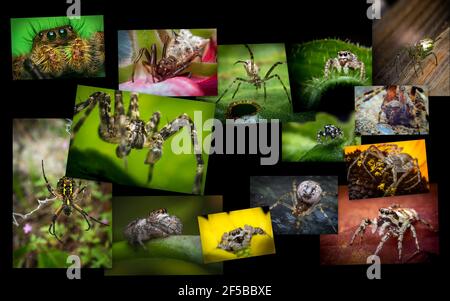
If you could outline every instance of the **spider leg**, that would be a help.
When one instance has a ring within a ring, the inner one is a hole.
[[[48,230],[50,234],[56,238],[60,243],[63,243],[59,237],[57,236],[56,231],[56,221],[59,216],[61,213],[63,209],[63,205],[61,205],[55,212],[52,218],[52,221],[50,225]]]
[[[254,57],[253,53],[248,44],[244,44],[244,45],[247,49],[250,55],[250,60],[251,58],[252,65],[254,65]]]
[[[415,241],[417,252],[420,252],[421,248],[420,250],[419,242],[418,240],[416,231],[414,226],[412,225],[410,225],[410,229],[415,240]]]
[[[279,65],[283,64],[283,62],[277,62],[271,66],[267,72],[263,79],[267,79],[275,68]]]
[[[232,99],[234,99],[235,95],[236,95],[240,87],[242,82],[239,82],[235,91],[232,96]]]
[[[84,230],[86,231],[90,230],[91,226],[91,222],[90,224],[89,220],[90,219],[104,226],[109,226],[109,224],[106,224],[91,216],[86,212],[77,204],[73,203],[72,205],[74,209],[80,213],[84,218],[88,225],[88,228]]]
[[[46,183],[46,186],[51,195],[55,197],[58,197],[58,193],[53,189],[50,183],[49,183],[47,178],[45,174],[44,167],[44,162],[42,159],[41,163],[43,176]]]
[[[296,207],[298,202],[297,199],[297,183],[295,179],[292,184],[291,198],[292,204],[294,208]]]
[[[324,69],[324,77],[326,80],[329,76],[330,72],[330,68],[332,67],[333,63],[333,59],[328,59],[325,64]]]
[[[71,136],[71,140],[72,142],[76,134],[79,130],[95,106],[99,101],[101,99],[108,97],[106,93],[100,92],[96,92],[92,94],[91,94],[87,100],[76,105],[75,104],[74,112],[74,116],[83,110],[86,109],[86,110],[83,115],[75,125],[72,130]]]
[[[288,204],[283,201],[283,197],[284,198],[287,196],[292,196],[291,193],[286,193],[279,197],[279,198],[273,205],[269,207],[269,210],[272,210],[279,205],[281,205],[293,211],[295,210],[295,207]]]
[[[334,232],[338,232],[337,231],[333,224],[331,220],[325,212],[320,204],[317,206],[321,212],[328,221],[331,226],[332,227]]]
[[[433,55],[435,59],[435,65],[437,66],[438,65],[438,61],[437,56],[434,52],[430,52],[429,56],[430,55]]]
[[[145,130],[147,134],[148,138],[147,136],[148,141],[152,134],[157,131],[157,127],[158,127],[160,121],[161,113],[158,111],[153,113],[150,119],[146,124],[145,126]]]
[[[372,224],[372,222],[370,219],[366,218],[362,220],[358,228],[354,233],[352,237],[349,245],[351,246],[353,243],[355,239],[359,234],[361,238],[361,241],[367,227],[368,226]]]
[[[417,221],[421,223],[428,227],[431,231],[436,231],[436,229],[434,229],[434,228],[428,221],[424,219],[419,216],[418,215]]]
[[[194,153],[197,164],[196,172],[195,177],[193,189],[193,194],[199,194],[201,189],[201,183],[203,178],[204,160],[203,162],[202,152],[201,148],[198,143],[197,131],[196,130],[195,125],[191,119],[187,114],[183,114],[162,128],[159,132],[160,140],[156,142],[156,147],[150,150],[149,155],[150,156],[154,150],[158,151],[159,155],[156,160],[149,160],[149,156],[145,163],[151,164],[156,162],[159,158],[161,154],[163,142],[173,135],[177,133],[184,127],[188,127],[190,131],[192,146],[193,144]]]
[[[402,255],[402,249],[403,243],[404,233],[406,230],[407,229],[402,229],[399,235],[397,244],[398,252],[398,260],[401,261]]]
[[[145,48],[141,48],[139,51],[137,56],[133,62],[133,67],[131,77],[132,82],[134,83],[134,80],[136,68],[139,62],[143,56],[147,59],[142,61],[142,64],[147,71],[149,71],[152,75],[153,82],[155,82],[155,80],[153,74],[153,70],[156,63],[156,45],[154,44],[153,43],[151,49],[152,53],[151,53]]]
[[[248,80],[241,78],[235,78],[231,84],[229,85],[218,99],[216,102],[217,103],[219,102],[228,91],[233,85],[236,81],[245,82],[252,84],[253,83],[249,80]],[[237,94],[237,91],[236,92]]]
[[[411,186],[405,189],[410,190],[416,186],[421,182],[421,175],[420,168],[418,163],[418,159],[416,158],[415,157],[414,162],[415,168],[417,168],[417,182]],[[414,178],[414,177],[407,181],[407,183],[411,182]]]
[[[291,99],[286,87],[282,81],[279,75],[277,74],[275,74],[269,77],[264,79],[263,81],[264,83],[269,80],[273,78],[277,78],[280,82],[287,96],[290,103],[292,103]]]
[[[378,246],[377,247],[375,252],[374,255],[377,255],[381,250],[384,244],[391,236],[392,235],[391,232],[387,232],[382,238]]]
[[[365,78],[365,66],[364,62],[360,62],[360,80],[364,80]]]
[[[39,69],[31,60],[32,59],[27,58],[23,63],[23,65],[24,69],[28,71],[32,76],[33,77],[37,79],[47,79],[51,78],[49,75],[45,74],[42,73]]]

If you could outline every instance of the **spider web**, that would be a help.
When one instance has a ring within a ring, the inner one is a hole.
[[[18,222],[16,217],[22,218],[22,220],[26,220],[28,218],[35,212],[39,210],[43,206],[50,202],[52,202],[56,200],[57,198],[55,197],[53,198],[49,198],[42,200],[37,199],[38,205],[34,210],[33,210],[28,213],[24,214],[14,212],[12,213],[13,223],[15,226],[19,226],[19,222]]]

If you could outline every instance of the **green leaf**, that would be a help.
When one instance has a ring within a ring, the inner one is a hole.
[[[67,265],[66,261],[68,256],[66,253],[58,250],[50,250],[52,251],[44,252],[40,252],[38,255],[38,268],[65,268]]]

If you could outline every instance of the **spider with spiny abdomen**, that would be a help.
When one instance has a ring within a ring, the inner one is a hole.
[[[240,63],[243,64],[245,70],[247,74],[248,78],[243,78],[239,77],[235,78],[231,84],[226,88],[222,94],[215,103],[218,103],[233,85],[237,82],[239,82],[235,91],[232,96],[232,99],[234,99],[242,83],[247,83],[253,85],[257,90],[263,87],[264,91],[264,100],[265,102],[267,97],[266,88],[266,82],[272,79],[277,78],[281,84],[285,92],[290,103],[291,103],[291,99],[289,93],[286,88],[279,75],[275,74],[271,75],[275,68],[279,65],[283,64],[283,62],[277,62],[272,65],[267,72],[263,78],[260,77],[259,72],[260,70],[258,66],[254,61],[254,56],[252,51],[248,44],[244,44],[248,51],[250,55],[250,59],[245,61],[239,60],[234,63],[235,65]]]
[[[53,215],[51,223],[48,230],[51,235],[55,237],[58,241],[62,243],[61,239],[60,239],[56,233],[56,222],[61,213],[63,213],[67,216],[70,216],[74,210],[81,214],[85,220],[88,225],[87,231],[91,230],[91,224],[89,221],[89,219],[100,224],[104,226],[110,226],[91,216],[79,205],[76,202],[79,195],[84,193],[86,186],[82,187],[81,180],[77,185],[74,179],[67,177],[63,177],[58,181],[56,190],[53,188],[49,182],[45,174],[44,167],[44,163],[42,159],[42,171],[46,186],[51,195],[56,198],[61,200],[62,202],[61,206],[57,209]]]
[[[79,130],[90,113],[98,103],[99,107],[100,123],[98,132],[101,139],[106,142],[118,145],[116,149],[116,157],[123,158],[126,166],[128,165],[126,159],[132,149],[149,149],[146,159],[144,163],[150,165],[147,181],[151,182],[153,167],[162,156],[163,145],[165,141],[186,127],[190,130],[191,141],[194,149],[194,154],[197,165],[193,188],[193,194],[198,194],[200,193],[204,164],[201,149],[198,143],[197,133],[193,120],[186,114],[182,114],[172,121],[168,123],[158,131],[157,129],[161,115],[158,111],[153,113],[149,121],[146,122],[140,118],[138,102],[138,94],[132,93],[127,115],[125,112],[121,91],[115,91],[115,101],[114,114],[111,114],[111,101],[109,93],[99,92],[92,93],[87,100],[76,105],[74,115],[86,109],[85,113],[74,126],[71,137],[72,141]]]

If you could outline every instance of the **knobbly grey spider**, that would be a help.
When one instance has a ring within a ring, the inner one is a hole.
[[[203,175],[204,163],[201,150],[198,144],[197,132],[194,124],[190,117],[186,114],[182,114],[174,120],[168,123],[158,131],[157,129],[161,116],[160,112],[155,112],[147,123],[140,118],[138,103],[138,95],[132,92],[130,103],[126,116],[121,91],[115,91],[115,103],[114,114],[111,114],[111,100],[109,94],[102,92],[96,92],[90,95],[87,100],[76,105],[74,115],[86,109],[85,113],[75,125],[72,132],[71,139],[72,141],[76,134],[97,103],[99,104],[100,120],[99,131],[98,131],[100,138],[106,142],[118,145],[116,149],[116,156],[124,159],[126,167],[126,158],[133,149],[141,149],[146,148],[150,150],[144,163],[150,165],[148,177],[148,182],[151,182],[153,166],[162,156],[163,143],[170,137],[178,133],[184,127],[190,128],[191,141],[194,148],[194,154],[197,164],[196,174],[193,187],[193,194],[199,194],[201,189],[201,183]]]
[[[250,84],[254,86],[258,91],[263,85],[264,93],[264,101],[266,101],[266,82],[274,78],[277,78],[283,87],[284,90],[290,103],[292,102],[289,94],[286,88],[279,75],[275,74],[271,75],[274,69],[279,65],[283,64],[283,62],[277,62],[272,65],[267,72],[263,78],[260,77],[259,72],[260,70],[258,66],[254,61],[254,56],[252,51],[248,44],[244,44],[248,51],[250,55],[250,59],[245,61],[239,60],[234,63],[235,64],[242,63],[247,74],[248,78],[244,78],[238,77],[234,79],[232,83],[228,86],[216,102],[217,104],[232,86],[237,82],[239,82],[235,91],[232,96],[232,100],[237,93],[242,83],[242,82]]]
[[[182,235],[183,224],[179,218],[173,215],[169,215],[166,209],[162,208],[163,209],[152,210],[146,218],[139,218],[132,221],[124,228],[124,237],[126,238],[130,245],[141,245],[145,250],[146,248],[143,242],[146,241],[157,238],[162,238],[174,235]]]
[[[402,152],[402,148],[397,146],[396,144],[383,144],[379,146],[372,145],[366,150],[361,153],[352,163],[348,169],[347,179],[349,180],[351,171],[354,165],[360,160],[363,167],[373,180],[376,181],[376,179],[368,169],[365,164],[368,156],[372,156],[378,159],[378,160],[385,165],[380,174],[384,175],[389,169],[392,173],[393,179],[392,183],[385,191],[384,196],[395,195],[396,190],[400,183],[412,172],[416,170],[417,172],[417,182],[405,190],[410,190],[416,186],[421,182],[421,173],[417,158],[413,158],[411,155]],[[412,177],[405,182],[410,183],[416,179],[416,177]],[[383,154],[383,149],[387,154]],[[399,177],[397,176],[403,174]]]
[[[372,233],[375,233],[378,229],[378,233],[382,238],[375,251],[374,255],[377,255],[381,250],[385,242],[391,237],[397,237],[398,245],[398,258],[400,262],[402,258],[403,239],[406,232],[409,229],[414,237],[417,250],[411,257],[420,252],[420,247],[415,228],[413,224],[419,222],[427,226],[430,230],[435,231],[429,222],[421,218],[414,208],[402,208],[399,204],[394,204],[386,208],[380,208],[377,217],[372,220],[366,218],[362,220],[358,228],[353,235],[350,242],[350,247],[359,234],[361,243],[367,226],[372,226]]]
[[[264,230],[258,227],[253,227],[249,225],[245,225],[244,228],[240,227],[230,231],[223,234],[220,242],[217,247],[226,251],[235,253],[249,247],[253,236],[258,234],[261,235],[266,234]]]
[[[281,205],[291,210],[291,214],[297,219],[296,226],[297,230],[301,226],[302,218],[311,214],[314,210],[319,209],[320,211],[327,220],[335,232],[337,232],[335,227],[330,219],[323,209],[323,206],[320,202],[322,197],[329,193],[323,191],[319,183],[311,180],[307,180],[302,182],[297,186],[295,179],[292,184],[292,191],[284,194],[269,208],[272,210],[279,205]],[[289,197],[291,201],[291,204],[285,202],[283,198]]]

